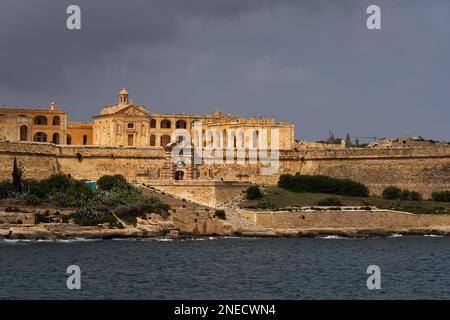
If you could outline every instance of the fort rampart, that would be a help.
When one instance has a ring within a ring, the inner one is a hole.
[[[373,194],[379,194],[388,184],[419,191],[426,197],[436,190],[450,190],[450,146],[442,145],[432,148],[394,148],[372,149],[368,148],[315,150],[314,149],[281,151],[278,174],[271,176],[260,175],[261,164],[202,164],[197,167],[199,180],[244,181],[267,184],[275,184],[280,173],[320,174],[343,178],[348,178],[365,183]],[[24,168],[25,177],[42,179],[54,173],[65,173],[80,179],[96,179],[105,174],[122,174],[132,181],[142,182],[161,179],[160,171],[167,160],[165,150],[160,147],[119,147],[56,145],[45,143],[15,142],[0,142],[0,179],[10,179],[14,156]]]

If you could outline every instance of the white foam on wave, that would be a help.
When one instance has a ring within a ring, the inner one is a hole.
[[[0,240],[1,241],[12,244],[19,243],[69,243],[82,242],[86,242],[101,241],[101,239],[97,239],[79,238],[73,238],[69,239],[19,239],[6,239]]]
[[[403,237],[403,235],[398,233],[394,233],[389,236],[391,238]]]
[[[162,242],[170,242],[175,240],[172,238],[155,238],[152,240]]]
[[[345,237],[334,235],[330,235],[326,236],[320,236],[316,238],[323,239],[346,239]]]
[[[440,235],[430,234],[425,234],[424,237],[429,237],[440,238],[444,237],[444,235]]]
[[[12,244],[25,243],[29,243],[33,241],[29,239],[4,239],[2,241],[5,243]]]

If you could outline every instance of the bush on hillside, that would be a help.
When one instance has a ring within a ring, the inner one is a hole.
[[[286,174],[282,174],[279,179],[278,186],[294,192],[300,192],[323,193],[352,196],[363,197],[367,197],[369,194],[368,188],[364,184],[348,179],[341,179],[318,175],[302,175],[298,174],[294,175]]]
[[[40,181],[36,179],[25,179],[23,182],[23,190],[26,194],[30,196],[32,195],[41,199],[42,199],[46,198],[47,192],[46,193],[46,188],[41,181]]]
[[[341,200],[335,197],[330,197],[321,200],[317,202],[317,205],[322,206],[342,206],[344,205]]]
[[[104,175],[97,180],[97,185],[100,190],[109,191],[113,189],[115,187],[122,187],[127,186],[129,185],[125,178],[121,175]]]
[[[383,190],[382,195],[383,198],[389,200],[395,200],[400,199],[400,197],[401,189],[394,186],[389,186]]]
[[[95,226],[99,224],[107,223],[111,225],[111,226],[116,225],[117,221],[115,217],[111,214],[110,210],[106,208],[96,209],[90,207],[86,207],[78,210],[71,214],[70,216],[78,225],[83,226]]]
[[[405,200],[418,201],[422,199],[422,195],[418,192],[414,191],[410,191],[406,189],[401,189],[394,186],[389,186],[383,190],[382,195],[383,198],[389,200]]]
[[[4,181],[0,181],[0,199],[4,199],[9,197],[14,191],[14,190],[13,186],[11,182],[6,180]]]
[[[432,195],[432,200],[440,202],[450,202],[450,191],[441,191],[439,192],[433,192]]]
[[[272,202],[269,198],[263,198],[263,199],[259,201],[258,206],[259,208],[266,209],[272,209],[274,208],[274,204]]]
[[[64,174],[54,174],[49,177],[49,178],[42,180],[41,181],[42,187],[45,189],[46,193],[55,193],[59,192],[61,193],[65,193],[69,187],[71,183],[71,178]]]
[[[28,194],[25,196],[25,200],[27,205],[36,206],[40,205],[43,202],[41,198],[33,194]]]
[[[257,199],[261,197],[261,192],[259,186],[255,185],[251,186],[246,189],[246,198],[250,200],[252,200]]]

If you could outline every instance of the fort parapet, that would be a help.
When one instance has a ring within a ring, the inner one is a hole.
[[[392,185],[421,192],[424,197],[429,197],[433,191],[450,190],[450,145],[439,145],[432,148],[361,148],[316,150],[312,149],[280,150],[279,169],[275,175],[265,176],[260,174],[262,163],[251,164],[247,162],[243,164],[199,164],[196,168],[198,176],[194,183],[201,183],[201,181],[239,181],[263,184],[276,184],[281,173],[319,174],[342,178],[349,178],[366,184],[372,193],[379,195],[386,186]],[[58,145],[47,143],[17,142],[0,142],[0,179],[10,179],[14,157],[18,160],[24,169],[25,177],[41,179],[55,173],[64,173],[80,179],[96,179],[105,174],[122,174],[130,181],[140,182],[166,180],[162,173],[168,156],[163,147],[121,147]],[[186,180],[181,183],[190,183]]]

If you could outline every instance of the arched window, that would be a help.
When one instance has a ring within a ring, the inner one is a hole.
[[[179,129],[186,129],[186,121],[184,120],[179,120],[177,121],[176,122],[176,128]]]
[[[150,122],[150,128],[156,128],[156,120],[154,119],[153,118]]]
[[[171,128],[171,122],[169,120],[165,119],[166,120],[162,120],[161,123],[161,128]]]
[[[55,126],[59,126],[60,124],[60,117],[58,116],[54,116],[53,119],[53,125]]]
[[[195,144],[195,147],[202,147],[202,142],[201,144],[202,139],[201,132],[200,130],[195,130],[194,134],[195,140],[194,139]]]
[[[47,118],[43,116],[36,116],[34,119],[34,124],[37,125],[47,125]]]
[[[43,132],[38,132],[34,135],[34,139],[32,139],[36,142],[47,142],[47,134]]]
[[[215,130],[214,135],[214,140],[213,138],[214,143],[214,147],[221,147],[222,145],[222,141],[221,134],[220,130]]]
[[[174,176],[175,180],[183,180],[184,176],[184,172],[180,170],[176,171]]]
[[[235,130],[226,130],[227,134],[227,147],[230,148],[236,148],[237,146],[237,139]]]
[[[168,135],[163,135],[162,137],[161,135],[160,141],[160,145],[164,147],[165,146],[169,143],[170,143],[171,137]]]
[[[151,135],[150,138],[150,146],[156,146],[156,137],[155,135]]]
[[[71,145],[72,143],[72,137],[69,135],[67,135],[67,145]]]
[[[228,140],[227,131],[225,128],[222,133],[222,147],[224,148],[229,147],[228,144]]]
[[[22,125],[20,128],[20,141],[27,141],[28,139],[28,127],[26,125]]]
[[[245,131],[239,130],[237,134],[237,148],[240,148],[238,149],[243,150],[245,147],[245,137],[244,132]]]
[[[202,141],[202,147],[205,148],[206,146],[206,136],[205,129],[202,129],[202,133],[201,137]]]
[[[86,145],[88,141],[88,139],[87,135],[83,135],[83,145]]]
[[[59,144],[59,135],[58,133],[54,133],[52,137],[52,143],[57,144]]]
[[[259,132],[256,130],[255,129],[252,133],[252,148],[258,148],[259,144]]]

